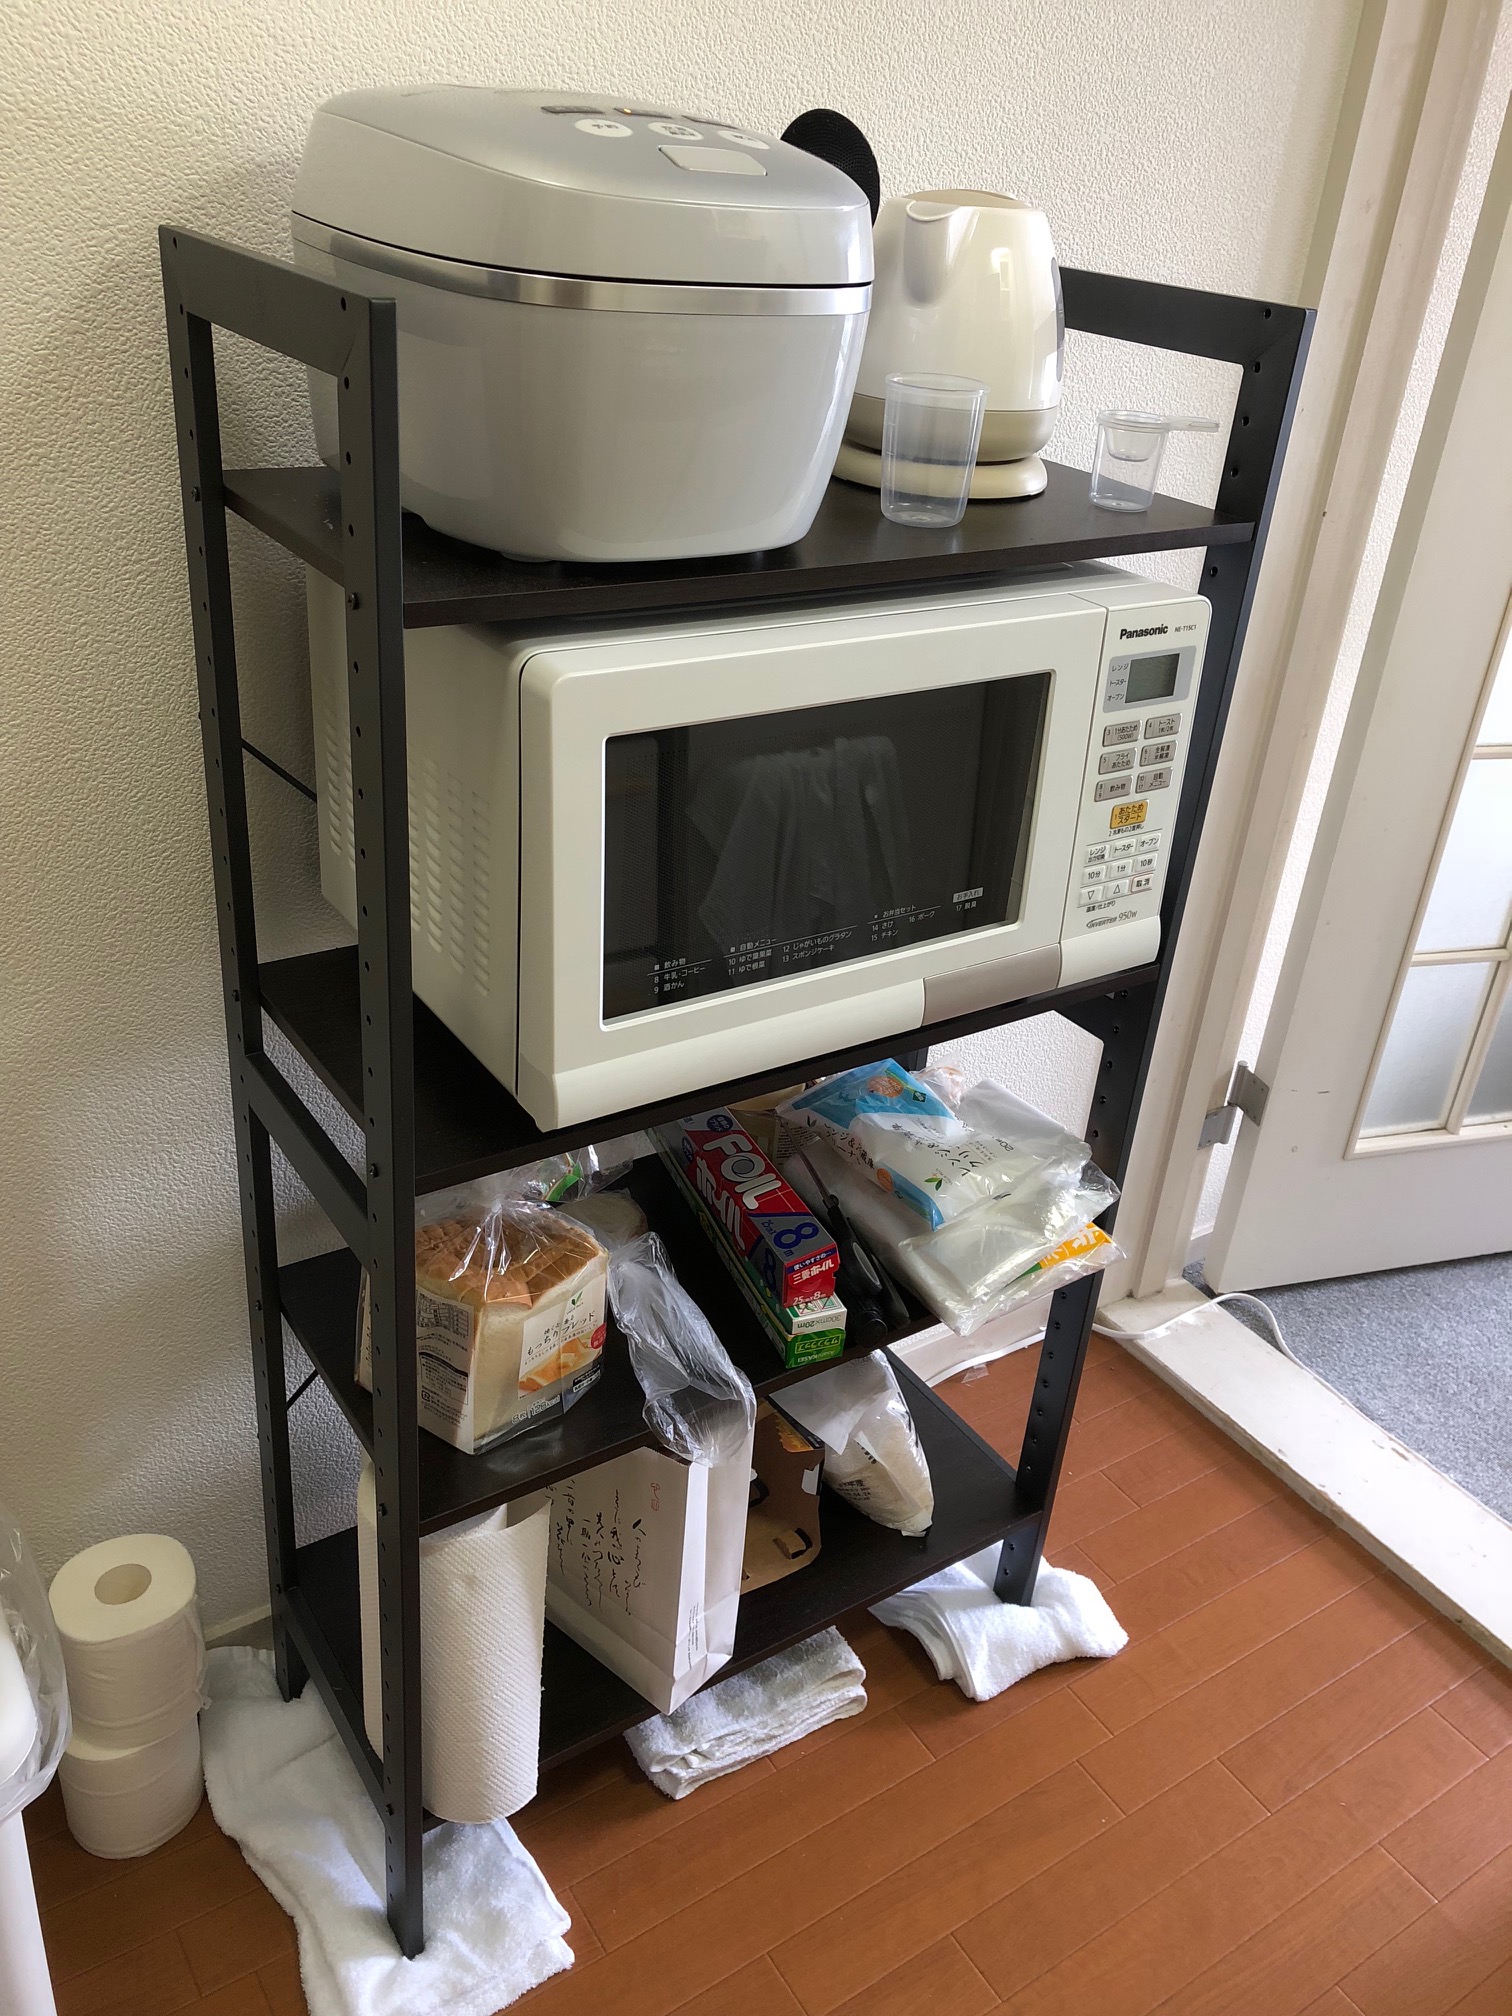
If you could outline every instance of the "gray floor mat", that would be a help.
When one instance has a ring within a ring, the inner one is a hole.
[[[1368,1415],[1503,1517],[1512,1521],[1512,1253],[1260,1291],[1260,1298],[1274,1311],[1291,1350]],[[1228,1311],[1263,1336],[1264,1324],[1240,1303],[1229,1303]],[[1202,1286],[1197,1268],[1187,1270]]]

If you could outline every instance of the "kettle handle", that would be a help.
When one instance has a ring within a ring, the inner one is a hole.
[[[945,290],[955,234],[950,228],[951,220],[959,214],[957,206],[910,200],[905,207],[902,268],[904,285],[909,298],[920,305],[931,305],[940,300]]]

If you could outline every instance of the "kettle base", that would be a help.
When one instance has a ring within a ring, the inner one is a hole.
[[[1032,454],[1018,460],[998,463],[978,462],[974,468],[969,494],[971,501],[1003,501],[1037,496],[1045,490],[1048,480],[1045,464],[1039,455]],[[882,459],[880,454],[847,441],[841,445],[834,473],[840,479],[877,490],[882,487]]]

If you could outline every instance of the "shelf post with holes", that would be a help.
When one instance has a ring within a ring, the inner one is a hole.
[[[925,1058],[930,1045],[1053,1010],[1076,1020],[1101,1046],[1087,1139],[1100,1168],[1123,1180],[1309,338],[1311,314],[1298,309],[1071,270],[1062,275],[1069,328],[1230,362],[1243,374],[1214,508],[1162,496],[1138,519],[1093,511],[1084,474],[1052,466],[1043,497],[975,506],[948,538],[881,521],[873,495],[833,483],[810,535],[783,551],[670,566],[528,566],[444,539],[401,511],[396,306],[172,225],[160,235],[224,1001],[276,1669],[285,1696],[315,1683],[385,1828],[387,1917],[403,1954],[423,1946],[420,1538],[651,1441],[627,1357],[606,1350],[603,1379],[568,1417],[471,1458],[418,1431],[413,1216],[416,1195],[885,1055]],[[1010,576],[1018,569],[1176,549],[1198,549],[1212,617],[1191,749],[1171,834],[1159,960],[1128,973],[994,1006],[640,1107],[545,1133],[412,993],[403,633],[419,625],[624,617]],[[308,798],[314,789],[243,736],[235,648],[228,509],[343,588],[358,942],[290,960],[259,961],[244,769],[249,756]],[[877,1528],[836,1498],[826,1504],[823,1552],[806,1571],[744,1599],[730,1673],[927,1574],[997,1543],[999,1595],[1032,1601],[1096,1308],[1096,1275],[1054,1295],[1017,1467],[1004,1460],[898,1360],[896,1369],[936,1481],[936,1523],[918,1540]],[[370,1746],[364,1716],[354,1531],[303,1544],[296,1529],[284,1340],[287,1323],[373,1463],[377,1511],[381,1741]],[[224,470],[213,336],[219,326],[336,380],[340,455],[336,469]],[[678,1272],[759,1394],[816,1369],[784,1368],[655,1160],[637,1165],[629,1184],[666,1241]],[[540,1756],[543,1770],[630,1726],[650,1707],[613,1673],[547,1626]],[[339,1250],[280,1267],[271,1158],[274,1141],[339,1235]],[[361,1131],[360,1172],[267,1052],[265,1024],[276,1026]],[[353,1377],[353,1331],[362,1276],[369,1282],[372,1392]],[[907,1293],[909,1323],[882,1341],[897,1344],[933,1320]]]

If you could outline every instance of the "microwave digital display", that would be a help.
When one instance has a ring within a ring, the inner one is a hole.
[[[1138,706],[1159,699],[1170,698],[1175,694],[1180,658],[1179,650],[1136,657],[1130,661],[1123,705]]]
[[[1052,674],[1043,673],[616,737],[605,743],[603,1010],[605,1021],[1018,919]]]

